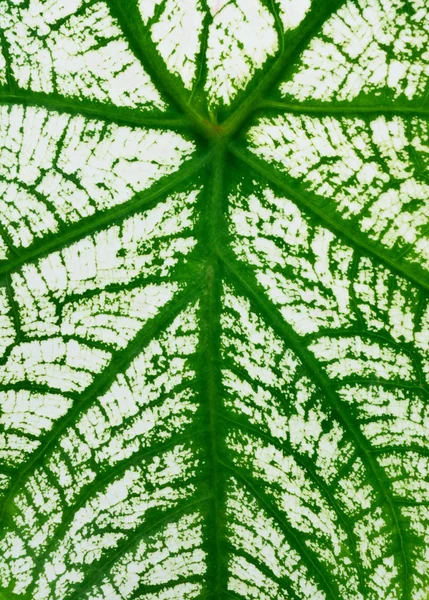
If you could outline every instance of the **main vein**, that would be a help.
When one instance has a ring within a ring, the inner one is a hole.
[[[214,151],[208,189],[206,209],[202,216],[202,227],[203,233],[202,248],[204,268],[204,287],[201,292],[200,309],[200,361],[201,401],[206,410],[209,431],[208,448],[208,460],[211,477],[213,520],[213,552],[210,558],[210,566],[214,597],[220,599],[226,572],[222,550],[223,526],[222,502],[223,498],[223,483],[219,469],[219,458],[217,416],[221,399],[220,343],[221,335],[221,325],[220,321],[222,284],[221,265],[217,249],[217,241],[223,218],[222,208],[223,186],[223,176],[225,164],[225,148],[220,144]]]

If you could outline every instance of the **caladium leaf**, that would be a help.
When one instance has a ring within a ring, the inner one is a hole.
[[[230,598],[251,600],[427,600],[429,587],[429,275],[429,100],[429,2],[423,0],[163,0],[0,0],[0,600],[190,600]]]

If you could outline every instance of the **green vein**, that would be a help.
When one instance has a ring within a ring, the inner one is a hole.
[[[284,577],[279,577],[277,576],[259,560],[254,556],[251,555],[247,552],[242,547],[236,548],[230,543],[228,543],[227,546],[231,552],[242,557],[249,563],[256,567],[260,571],[274,582],[281,588],[285,588],[286,591],[291,600],[302,600],[293,589],[289,581]]]
[[[0,523],[4,520],[6,508],[9,504],[17,491],[39,466],[43,465],[45,457],[55,445],[61,435],[67,428],[96,398],[106,392],[115,380],[118,374],[124,371],[132,361],[155,336],[155,335],[169,326],[177,315],[195,298],[198,289],[194,284],[178,294],[154,317],[145,324],[124,350],[118,352],[113,355],[109,368],[105,369],[102,373],[94,377],[93,383],[81,394],[79,400],[65,416],[56,421],[55,426],[42,438],[40,448],[34,452],[23,468],[17,471],[4,504],[3,510],[0,514]]]
[[[7,89],[11,92],[15,90],[17,86],[13,73],[11,61],[10,50],[9,44],[6,38],[4,31],[0,29],[0,49],[6,63],[5,71],[6,73]]]
[[[264,100],[257,105],[257,110],[275,110],[279,112],[303,114],[307,115],[314,114],[325,116],[330,116],[334,115],[343,116],[354,116],[358,117],[362,115],[399,115],[411,116],[429,117],[429,108],[422,107],[390,104],[392,105],[374,104],[375,105],[348,104],[336,104],[334,105],[329,103],[317,105],[313,105],[306,103],[292,103]]]
[[[355,227],[346,225],[341,219],[334,219],[320,209],[301,193],[292,188],[281,174],[272,166],[264,162],[247,151],[241,149],[231,143],[229,147],[232,154],[258,174],[262,176],[269,182],[284,192],[290,199],[321,220],[324,226],[341,238],[351,247],[360,249],[361,253],[371,257],[385,266],[391,271],[410,281],[425,291],[429,291],[429,279],[424,270],[408,263],[400,263],[389,258],[389,252],[380,249],[359,232]]]
[[[148,584],[140,584],[138,588],[133,593],[129,598],[129,600],[142,600],[146,594],[154,594],[158,593],[162,590],[170,590],[176,586],[183,583],[203,583],[201,575],[192,575],[194,576],[181,577],[177,577],[167,582],[152,585]]]
[[[63,512],[64,517],[55,532],[55,536],[50,541],[44,549],[42,554],[37,557],[37,563],[33,575],[33,588],[36,583],[44,568],[44,561],[49,555],[54,550],[63,543],[63,539],[77,512],[81,509],[94,493],[104,488],[111,482],[125,473],[128,468],[136,464],[140,465],[142,460],[166,451],[183,442],[187,442],[191,439],[196,440],[205,433],[201,431],[197,431],[193,428],[182,434],[161,443],[157,443],[133,453],[130,457],[122,460],[117,464],[106,472],[102,470],[102,466],[98,464],[91,465],[97,474],[94,480],[85,486],[70,506],[66,506]],[[29,600],[31,600],[32,589],[28,590]]]
[[[191,129],[189,121],[181,117],[171,116],[160,111],[144,111],[137,109],[116,106],[111,104],[52,94],[31,91],[15,87],[13,92],[0,86],[0,105],[17,105],[27,107],[40,107],[50,111],[68,114],[72,116],[82,116],[100,121],[133,127],[155,128],[179,130],[183,129],[187,130]]]
[[[257,107],[265,92],[275,86],[276,82],[285,77],[294,65],[296,59],[328,18],[345,3],[345,0],[313,0],[311,9],[297,30],[285,38],[284,49],[271,67],[240,105],[224,123],[224,129],[230,137],[235,134]]]
[[[86,578],[80,583],[76,592],[64,597],[64,600],[81,600],[85,592],[101,580],[106,573],[108,567],[113,565],[115,561],[139,542],[144,536],[156,531],[165,523],[172,521],[173,517],[178,517],[189,512],[190,508],[200,506],[209,500],[212,496],[208,495],[201,498],[191,500],[191,501],[182,502],[177,506],[167,511],[163,517],[154,521],[149,519],[146,520],[126,537],[127,538],[99,561],[99,567],[93,574]],[[156,509],[150,511],[156,513]]]
[[[300,358],[309,375],[323,394],[323,400],[353,441],[356,449],[353,460],[360,456],[371,476],[370,480],[378,496],[378,504],[389,518],[400,558],[404,600],[411,598],[412,534],[404,530],[408,523],[401,513],[400,506],[428,505],[396,497],[377,457],[389,454],[415,452],[426,457],[429,451],[410,442],[407,447],[390,445],[380,448],[372,447],[359,428],[362,423],[338,395],[338,382],[331,381],[308,348],[310,337],[299,337],[283,319],[257,282],[251,269],[241,264],[224,248],[227,239],[225,178],[228,167],[227,141],[237,137],[246,122],[259,110],[324,115],[395,115],[428,117],[429,108],[382,102],[378,105],[320,104],[268,101],[263,97],[295,69],[302,51],[329,18],[346,0],[313,0],[311,10],[297,30],[284,35],[274,0],[262,0],[273,12],[281,45],[278,56],[259,71],[260,76],[250,84],[239,107],[232,104],[230,115],[222,124],[211,123],[203,87],[206,73],[205,55],[210,22],[206,0],[202,0],[206,12],[196,80],[192,92],[185,90],[180,79],[169,72],[140,17],[136,0],[106,0],[112,15],[118,22],[132,50],[172,109],[167,111],[129,109],[99,102],[23,90],[13,80],[9,53],[3,33],[0,41],[7,60],[7,86],[0,87],[0,105],[39,106],[49,110],[132,127],[147,127],[188,132],[206,139],[211,150],[183,164],[175,174],[166,176],[127,202],[62,228],[59,232],[37,240],[29,247],[16,250],[8,233],[5,238],[11,250],[10,260],[0,262],[0,268],[12,306],[12,315],[18,331],[20,323],[9,275],[24,264],[34,261],[109,226],[139,211],[154,207],[167,194],[185,182],[200,184],[206,170],[208,183],[199,206],[202,214],[196,228],[197,247],[188,258],[194,267],[180,271],[181,281],[190,284],[144,325],[125,350],[115,352],[110,364],[81,395],[68,394],[75,402],[68,414],[58,420],[51,431],[41,437],[41,445],[21,468],[0,470],[13,478],[4,509],[9,509],[14,497],[38,466],[43,466],[62,434],[99,395],[105,392],[136,355],[190,303],[199,300],[199,340],[197,356],[192,359],[197,379],[195,383],[204,422],[195,421],[187,434],[173,433],[171,439],[137,453],[106,472],[97,472],[96,482],[85,487],[73,507],[64,510],[66,515],[37,564],[36,575],[42,574],[47,553],[57,545],[76,512],[97,489],[127,466],[192,436],[203,438],[199,446],[204,449],[208,479],[198,489],[199,498],[170,510],[159,520],[150,518],[133,532],[124,533],[126,538],[83,572],[84,581],[66,598],[78,600],[89,587],[102,580],[115,560],[147,534],[193,506],[208,504],[206,530],[208,580],[212,588],[199,595],[217,600],[228,597],[239,599],[243,597],[228,588],[228,554],[231,550],[226,534],[225,485],[228,470],[238,477],[271,516],[276,519],[330,599],[339,600],[338,577],[322,564],[272,502],[261,486],[229,464],[228,450],[221,432],[223,423],[246,427],[228,416],[223,406],[222,369],[226,364],[221,355],[222,278],[227,275],[250,300],[253,307]],[[429,280],[423,268],[390,258],[390,254],[340,218],[330,217],[314,205],[306,192],[294,190],[274,168],[231,144],[232,153],[247,166],[251,176],[260,174],[310,213],[348,244],[388,267],[390,271],[411,281],[426,293],[429,289]],[[298,457],[313,483],[328,500],[339,518],[341,511],[330,487],[319,478],[312,462]],[[341,520],[347,524],[361,589],[365,589],[356,538],[349,519]],[[428,393],[423,367],[419,362],[420,386],[408,386],[403,382],[381,382]],[[418,363],[418,353],[383,334],[382,341],[402,349]],[[48,392],[51,388],[23,383],[0,388]],[[7,590],[0,591],[0,599],[17,600],[21,596]],[[319,335],[341,336],[355,334],[344,329]],[[270,570],[249,555],[247,559],[267,574]],[[141,585],[141,594],[156,591],[154,586]],[[291,591],[288,581],[278,581],[286,593]],[[362,320],[356,335],[367,335]],[[258,435],[274,445],[276,441],[258,431]],[[123,290],[126,286],[112,284],[108,289]],[[145,285],[140,278],[129,285]],[[30,600],[34,587],[24,596]]]
[[[220,262],[216,251],[217,237],[222,226],[222,209],[225,150],[222,145],[215,149],[208,188],[206,211],[202,227],[204,234],[203,261],[205,265],[203,286],[200,302],[200,331],[199,350],[201,354],[199,366],[199,375],[201,390],[201,404],[206,407],[209,434],[207,454],[209,458],[213,496],[213,522],[212,526],[213,544],[213,552],[209,560],[215,598],[221,599],[226,577],[225,555],[222,549],[223,535],[223,514],[224,488],[219,469],[219,456],[217,426],[217,413],[221,397],[220,388],[220,330],[221,298],[222,288]]]
[[[162,200],[164,195],[176,189],[181,183],[191,179],[195,175],[205,166],[210,159],[210,154],[203,154],[184,163],[175,173],[163,177],[155,183],[148,189],[138,193],[130,200],[99,213],[83,219],[77,223],[66,227],[58,233],[44,236],[43,240],[38,240],[27,248],[21,250],[19,257],[0,262],[0,275],[11,273],[24,264],[32,262],[52,252],[63,248],[89,235],[93,234],[107,226],[112,225],[142,210],[147,210],[154,207],[158,202]]]
[[[156,48],[144,27],[137,8],[135,4],[129,0],[109,0],[109,4],[112,15],[117,19],[122,30],[126,36],[132,50],[152,79],[156,86],[180,110],[197,132],[206,137],[212,137],[212,128],[193,107],[188,101],[189,94],[186,93],[180,80],[170,73],[157,52]]]
[[[241,263],[237,264],[235,259],[227,257],[224,253],[222,257],[226,270],[238,288],[242,290],[277,335],[293,350],[307,370],[309,376],[316,384],[323,393],[328,405],[339,422],[350,435],[359,451],[359,456],[372,475],[371,483],[383,499],[396,532],[401,558],[401,565],[403,572],[402,584],[404,600],[409,599],[409,580],[411,573],[409,553],[405,543],[405,532],[403,526],[403,517],[399,513],[394,503],[391,491],[385,483],[386,477],[383,470],[373,455],[356,419],[344,405],[312,353],[303,344],[290,325],[284,322],[277,310],[266,297],[265,293],[260,287],[250,269]]]
[[[352,526],[350,519],[338,503],[326,484],[316,472],[309,459],[295,451],[291,444],[285,441],[281,442],[248,422],[242,422],[231,416],[220,415],[221,419],[239,428],[245,429],[274,447],[282,453],[286,451],[307,474],[312,483],[320,490],[322,496],[334,511],[337,517],[344,527],[351,546],[351,550],[355,563],[356,571],[358,576],[360,591],[364,596],[365,590],[365,576],[363,571],[362,562],[358,552],[358,540]]]
[[[328,598],[333,600],[337,600],[340,596],[335,583],[332,579],[324,570],[322,565],[317,558],[313,556],[313,552],[305,545],[299,532],[292,527],[266,497],[263,490],[256,489],[256,486],[243,474],[242,470],[223,461],[219,463],[234,476],[241,481],[244,486],[248,489],[263,508],[275,521],[280,527],[290,544],[305,562],[310,571],[324,590]]]

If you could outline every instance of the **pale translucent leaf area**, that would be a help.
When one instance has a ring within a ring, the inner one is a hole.
[[[18,388],[28,381],[47,387],[49,391],[71,392],[82,391],[92,383],[95,374],[101,373],[108,364],[111,354],[105,350],[123,349],[138,333],[146,322],[154,317],[174,296],[183,285],[168,279],[172,269],[195,246],[195,241],[187,230],[192,222],[192,207],[198,192],[187,194],[177,194],[148,212],[127,219],[118,226],[113,226],[62,251],[51,254],[36,265],[26,265],[12,277],[16,315],[15,322],[20,324],[20,331],[27,339],[40,338],[33,342],[17,342],[6,289],[3,289],[3,305],[2,342],[6,353],[4,365],[0,365],[0,381],[4,385],[13,383],[18,386],[12,397],[2,403],[5,446],[2,453],[4,462],[11,465],[24,460],[39,444],[38,438],[72,407],[72,397],[47,394],[44,405],[40,394],[32,401],[28,390]],[[34,431],[25,431],[20,424],[28,419],[34,413]],[[141,279],[156,275],[159,283],[142,286]],[[122,287],[121,291],[107,291],[119,281]],[[177,235],[180,229],[186,230],[182,238]],[[102,343],[104,348],[92,346],[94,342]],[[142,240],[147,248],[142,252]],[[152,244],[154,255],[148,251]]]
[[[202,519],[198,513],[191,513],[183,516],[175,523],[170,523],[144,542],[140,542],[136,549],[132,552],[125,554],[123,558],[115,564],[101,584],[84,596],[87,600],[101,600],[107,596],[113,600],[121,600],[137,590],[156,585],[175,584],[163,594],[144,594],[147,599],[161,598],[167,600],[177,598],[198,598],[203,588],[200,582],[176,584],[178,578],[185,578],[192,575],[197,577],[203,575],[205,571],[206,552],[202,549],[203,539]]]
[[[429,239],[427,226],[429,221],[429,188],[427,178],[427,158],[429,151],[429,133],[427,119],[408,119],[382,116],[368,121],[356,118],[317,117],[289,115],[272,119],[263,119],[251,129],[248,136],[253,152],[276,166],[290,178],[298,180],[304,190],[317,194],[316,204],[323,213],[331,214],[334,207],[345,220],[354,224],[371,239],[378,242],[401,257],[429,268]],[[421,160],[415,161],[415,151],[421,152]]]
[[[171,300],[179,286],[172,284],[165,284],[164,286],[150,285],[142,289],[131,289],[124,292],[102,292],[95,297],[69,302],[63,307],[63,317],[61,332],[66,335],[76,334],[81,337],[110,344],[117,348],[123,348],[138,332],[146,321],[157,314],[159,308]]]
[[[142,19],[145,24],[155,16],[155,12],[159,6],[163,4],[163,0],[139,0],[139,9]],[[191,10],[195,6],[191,3]]]
[[[356,319],[351,311],[348,275],[353,256],[352,251],[337,241],[333,234],[324,228],[312,226],[296,206],[286,198],[277,198],[269,188],[245,198],[238,188],[238,194],[231,197],[231,219],[235,240],[233,244],[238,255],[256,267],[258,280],[274,303],[281,305],[284,318],[300,334],[314,333],[323,328],[334,326],[339,327],[352,325]],[[283,266],[292,276],[287,278],[280,270]],[[258,227],[261,217],[265,218],[263,226]]]
[[[150,28],[152,39],[170,71],[180,76],[186,88],[191,90],[197,69],[197,56],[200,44],[200,35],[202,31],[204,14],[201,0],[168,0],[168,2],[140,0],[139,5],[141,16],[145,24],[154,17],[157,5],[163,5],[161,13],[157,20],[152,23]],[[187,43],[183,44],[183,37],[186,36]]]
[[[29,246],[35,239],[60,230],[63,224],[76,223],[84,218],[127,201],[165,175],[176,171],[181,164],[192,155],[194,148],[193,144],[174,132],[161,132],[151,129],[135,129],[50,111],[40,108],[26,108],[18,106],[0,108],[0,209],[4,215],[3,224],[14,246]]]
[[[0,84],[3,85],[7,83],[6,68],[7,63],[5,58],[3,52],[0,52]]]
[[[429,580],[429,151],[427,65],[429,3],[417,0],[0,0],[0,600],[428,600]]]
[[[257,70],[262,67],[268,57],[273,56],[278,48],[278,38],[274,25],[274,18],[260,0],[249,0],[219,1],[213,0],[210,4],[211,11],[213,16],[213,23],[209,31],[207,53],[207,68],[209,72],[206,87],[211,104],[216,104],[220,101],[227,104],[233,99],[237,92],[247,85]]]
[[[3,357],[7,348],[16,340],[16,332],[14,324],[13,316],[8,296],[8,292],[6,287],[2,287],[0,290],[0,356]]]
[[[70,335],[77,334],[79,319],[83,321],[81,326],[90,328],[87,334],[95,340],[99,337],[113,345],[121,346],[139,325],[130,321],[131,332],[127,334],[123,329],[122,316],[143,321],[156,307],[165,303],[178,288],[177,284],[168,281],[174,267],[189,253],[196,243],[189,228],[192,223],[192,205],[196,195],[194,191],[187,198],[191,200],[187,206],[185,194],[177,194],[149,211],[128,218],[72,245],[41,259],[37,264],[27,264],[11,277],[22,330],[29,338],[61,333]],[[137,288],[148,278],[155,278],[159,285],[151,287],[149,292]],[[105,325],[107,339],[101,332],[97,333],[95,325],[97,319],[101,319],[100,325]],[[119,284],[122,289],[121,293],[107,293],[102,291]],[[95,319],[90,327],[89,318]]]
[[[290,99],[303,100],[352,100],[362,94],[374,93],[381,98],[387,92],[396,98],[402,96],[408,100],[425,97],[428,89],[429,57],[427,42],[429,31],[429,8],[425,0],[348,0],[324,25],[320,35],[316,35],[302,55],[291,78],[280,85],[282,95]]]
[[[383,513],[377,499],[383,491],[365,483],[371,480],[371,470],[379,471],[379,464],[357,458],[362,438],[373,450],[391,449],[390,457],[399,472],[403,456],[412,455],[412,448],[428,448],[427,422],[427,387],[422,382],[422,371],[428,369],[428,322],[421,319],[422,302],[427,312],[428,304],[413,287],[344,247],[339,246],[332,233],[312,225],[289,200],[276,198],[269,189],[261,189],[245,200],[240,192],[233,195],[231,220],[234,228],[235,248],[239,257],[252,265],[259,281],[292,328],[284,333],[292,346],[300,347],[294,335],[321,332],[308,347],[330,378],[339,382],[334,387],[322,378],[325,399],[312,400],[307,418],[300,403],[309,395],[310,383],[296,381],[297,359],[288,356],[279,341],[261,330],[256,317],[246,314],[243,303],[235,301],[235,314],[228,322],[237,337],[228,344],[230,358],[237,365],[227,372],[227,389],[233,394],[227,405],[239,418],[238,427],[244,415],[260,431],[244,437],[235,430],[231,435],[237,452],[237,462],[254,478],[256,471],[268,495],[275,480],[275,497],[279,510],[291,510],[294,520],[309,511],[309,498],[302,509],[295,508],[306,496],[301,471],[280,453],[286,442],[293,451],[309,452],[316,462],[311,471],[310,478],[322,467],[333,505],[353,516],[352,545],[357,549],[371,598],[384,597],[385,589],[391,589],[393,598],[398,593],[397,581],[406,556],[399,559],[394,555],[395,537],[404,535],[401,524],[392,536],[382,536],[375,543],[374,534],[387,529],[395,507]],[[410,489],[420,501],[427,485],[419,481],[420,473],[428,473],[425,461],[413,465],[410,458],[406,483],[399,477],[393,493],[406,499]],[[425,561],[427,517],[419,513],[420,527],[412,527],[422,549],[420,560]],[[326,276],[323,265],[327,261],[333,273],[339,259],[344,274],[336,277],[336,290]],[[359,597],[350,573],[346,577],[347,589],[340,589],[340,597]],[[299,479],[292,502],[284,473]],[[375,556],[382,557],[383,587],[379,583],[380,569],[373,568]],[[322,319],[316,310],[306,310],[306,303],[325,309]],[[314,369],[313,358],[307,354],[310,381]],[[360,407],[347,417],[347,404]],[[416,341],[416,352],[410,353],[407,342]],[[335,523],[330,531],[340,534],[339,525]],[[298,257],[291,253],[291,248],[301,248]],[[336,567],[338,559],[332,558],[330,572]],[[317,528],[317,517],[306,517]],[[334,429],[324,438],[329,422]],[[326,559],[327,541],[321,544]],[[291,392],[301,399],[287,399]],[[275,437],[283,442],[281,447],[274,443]],[[289,372],[290,380],[278,378]],[[333,421],[332,408],[340,422]],[[242,332],[245,322],[249,322],[247,331]],[[314,490],[309,496],[317,503]],[[395,447],[402,453],[395,458]],[[314,452],[315,442],[321,444]],[[307,532],[308,524],[300,532]]]
[[[166,331],[150,343],[112,383],[109,389],[95,401],[88,396],[89,406],[82,414],[79,420],[64,431],[44,463],[28,481],[25,493],[19,492],[14,499],[16,510],[13,520],[0,541],[3,556],[0,560],[0,567],[8,582],[14,582],[15,591],[24,591],[36,577],[35,598],[63,598],[84,578],[87,565],[97,561],[105,550],[116,547],[131,529],[148,527],[151,521],[173,506],[177,511],[196,491],[196,469],[200,461],[195,443],[173,443],[176,436],[192,427],[198,407],[192,387],[194,374],[188,359],[195,352],[197,341],[195,307],[180,314]],[[173,562],[178,540],[171,531],[172,541],[165,547]],[[200,518],[194,513],[196,548],[201,544]],[[205,574],[204,552],[195,550],[195,561],[200,563],[199,574]],[[66,506],[74,513],[65,530],[61,517]],[[160,448],[160,444],[165,450],[150,457],[150,447]],[[119,563],[115,570],[119,577],[123,570]],[[130,466],[130,457],[134,457],[135,466]],[[53,595],[46,594],[50,586]],[[114,525],[116,534],[109,532]],[[116,469],[109,475],[112,465]],[[178,569],[183,559],[179,557]]]
[[[263,510],[265,502],[272,506],[282,523],[287,523],[297,535],[293,549],[283,548],[278,534],[267,536],[273,553],[285,553],[281,563],[268,561],[268,552],[260,553],[259,562],[270,569],[270,576],[265,578],[264,591],[269,584],[272,592],[266,598],[275,598],[280,591],[275,584],[282,569],[295,593],[299,593],[305,571],[301,562],[306,547],[312,550],[313,559],[337,576],[340,598],[361,598],[359,584],[364,556],[352,561],[353,553],[366,536],[373,536],[387,516],[367,514],[359,534],[343,519],[343,513],[351,517],[352,513],[345,504],[340,473],[352,469],[356,448],[343,424],[334,417],[328,399],[311,383],[311,373],[270,329],[251,311],[247,300],[227,295],[226,306],[231,309],[225,321],[225,345],[232,372],[227,375],[228,403],[230,430],[227,438],[230,448],[230,460],[240,472],[240,494],[247,493],[260,481],[259,503],[254,504],[253,516],[258,504],[259,519],[269,520]],[[241,539],[239,544],[249,558],[254,556],[252,533],[256,525],[254,518],[244,527],[241,517],[231,529],[236,532],[240,523]],[[246,589],[250,582],[237,581],[239,560],[235,558],[232,563],[231,587],[245,597],[253,597]],[[306,589],[317,597],[325,597],[321,583],[309,580]],[[368,492],[375,501],[374,492],[369,490],[365,494],[355,489],[354,508],[359,501],[368,508]],[[384,540],[383,561],[391,560],[392,547]],[[377,577],[371,567],[364,573],[369,587]],[[300,548],[301,560],[296,559],[296,547]],[[277,371],[282,373],[281,381],[274,375]],[[313,457],[311,468],[305,457]],[[333,479],[339,482],[335,487],[330,486]],[[242,564],[241,579],[246,571]]]
[[[4,260],[8,258],[10,255],[9,249],[7,244],[3,236],[0,236],[0,260]]]
[[[40,92],[53,93],[110,103],[120,106],[163,109],[165,104],[146,72],[130,50],[129,44],[110,13],[107,2],[92,2],[88,0],[56,0],[48,3],[37,0],[30,0],[25,3],[0,1],[0,28],[8,45],[11,59],[10,68],[20,87]]]
[[[72,405],[72,399],[58,394],[49,394],[33,393],[27,389],[2,391],[1,396],[2,414],[0,423],[3,428],[1,445],[2,449],[2,463],[10,465],[20,464],[26,460],[31,453],[40,443],[35,439],[51,429],[55,420],[63,416]]]
[[[31,382],[57,390],[68,392],[81,391],[87,387],[93,380],[93,376],[107,366],[111,355],[103,350],[89,347],[74,340],[66,340],[61,337],[53,337],[53,338],[40,341],[26,342],[18,344],[12,348],[5,362],[0,369],[0,380],[3,385]]]
[[[260,0],[212,0],[208,1],[196,0],[169,0],[165,2],[140,0],[139,7],[142,20],[150,30],[150,35],[166,65],[171,72],[180,76],[186,89],[191,89],[196,82],[199,73],[198,58],[200,52],[206,50],[206,68],[208,72],[205,88],[211,105],[228,104],[233,100],[239,90],[244,89],[258,69],[262,67],[268,58],[273,56],[278,48],[278,37],[274,26],[275,18]],[[304,2],[305,6],[298,7],[296,2],[283,2],[281,4],[281,12],[285,30],[296,27],[303,18],[308,9],[309,3]],[[207,20],[206,31],[203,31],[203,21]],[[183,36],[186,36],[187,43],[183,44]]]
[[[279,5],[282,22],[285,30],[294,29],[299,26],[311,7],[311,0],[277,0],[278,5]]]
[[[236,479],[231,478],[228,484],[228,496],[227,513],[231,539],[236,551],[231,558],[231,574],[228,584],[228,589],[246,597],[262,593],[261,598],[289,598],[283,592],[278,580],[284,578],[291,578],[290,591],[317,600],[321,600],[326,597],[322,590],[318,589],[317,584],[307,568],[303,565],[298,552],[291,547],[282,529],[255,499],[253,495],[239,486]],[[249,578],[249,573],[256,575],[255,580],[262,583],[264,591]],[[266,568],[262,571],[253,565],[255,559]],[[243,551],[247,553],[248,559],[242,555]],[[271,579],[266,573],[266,569],[270,571]]]

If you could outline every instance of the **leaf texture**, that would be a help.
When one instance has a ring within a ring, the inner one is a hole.
[[[429,3],[425,0],[241,0],[0,0],[0,600],[428,600],[429,566],[429,129]]]

